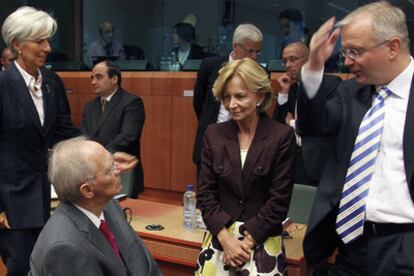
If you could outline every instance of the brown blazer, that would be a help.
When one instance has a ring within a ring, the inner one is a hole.
[[[199,207],[203,214],[203,218],[209,231],[216,236],[223,227],[228,227],[235,221],[241,221],[245,222],[242,228],[247,230],[259,244],[264,242],[269,236],[279,235],[282,230],[282,221],[286,218],[293,186],[295,143],[294,130],[290,127],[273,121],[265,114],[261,114],[255,136],[249,149],[243,169],[241,168],[240,149],[237,135],[239,126],[232,120],[224,123],[210,125],[205,133],[201,159],[200,180],[197,197]]]

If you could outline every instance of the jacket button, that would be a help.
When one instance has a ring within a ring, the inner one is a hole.
[[[259,166],[257,169],[258,173],[263,173],[263,167]]]
[[[240,207],[243,207],[244,205],[244,203],[241,199],[238,203],[239,208]]]
[[[222,172],[224,171],[224,167],[223,166],[219,166],[218,169],[221,173]]]

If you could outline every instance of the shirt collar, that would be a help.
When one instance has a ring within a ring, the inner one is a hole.
[[[38,69],[37,68],[38,73],[38,77],[37,79],[28,73],[15,61],[14,62],[14,63],[16,67],[22,76],[25,82],[27,87],[29,87],[33,82],[34,84],[34,86],[39,90],[41,89],[42,81],[42,75],[40,70]]]
[[[88,217],[95,226],[99,229],[101,221],[101,220],[105,220],[103,212],[102,211],[98,218],[96,215],[89,211],[83,208],[78,205],[74,204],[75,207],[77,208]]]
[[[116,92],[117,92],[118,88],[116,88],[110,95],[105,97],[101,97],[101,99],[104,99],[108,102],[110,102],[111,99]]]
[[[234,51],[232,51],[229,56],[228,62],[230,63],[235,60],[233,58],[233,56],[232,58],[233,52]]]
[[[410,91],[413,76],[414,72],[414,64],[413,57],[410,57],[410,62],[406,68],[396,77],[389,83],[385,86],[392,91],[392,93],[404,99],[408,99],[408,98]]]

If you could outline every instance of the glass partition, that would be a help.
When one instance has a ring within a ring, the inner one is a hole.
[[[280,61],[282,49],[289,42],[300,40],[308,43],[312,35],[324,21],[333,16],[339,19],[357,7],[373,1],[353,0],[289,0],[164,0],[62,0],[58,1],[44,0],[21,1],[4,0],[4,8],[0,14],[2,22],[11,11],[21,5],[31,5],[49,12],[55,16],[58,22],[58,31],[52,40],[53,53],[49,56],[48,63],[56,70],[88,70],[97,62],[103,59],[110,59],[118,63],[122,70],[152,70],[175,71],[179,70],[196,71],[203,58],[218,55],[229,55],[232,49],[232,38],[234,30],[240,23],[252,23],[262,31],[264,38],[262,49],[258,61],[264,65],[269,65],[269,69],[276,71],[283,70]],[[401,7],[406,12],[411,38],[413,28],[414,6],[410,0],[389,1]],[[327,71],[336,72],[344,69],[339,53],[340,41],[326,67]]]

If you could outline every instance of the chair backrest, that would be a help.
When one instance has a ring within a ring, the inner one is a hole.
[[[145,59],[145,55],[143,50],[141,47],[133,45],[123,45],[127,59],[130,60],[141,60]]]
[[[294,184],[294,187],[288,213],[288,217],[294,222],[306,224],[308,223],[308,221],[312,207],[317,187],[299,184]]]

